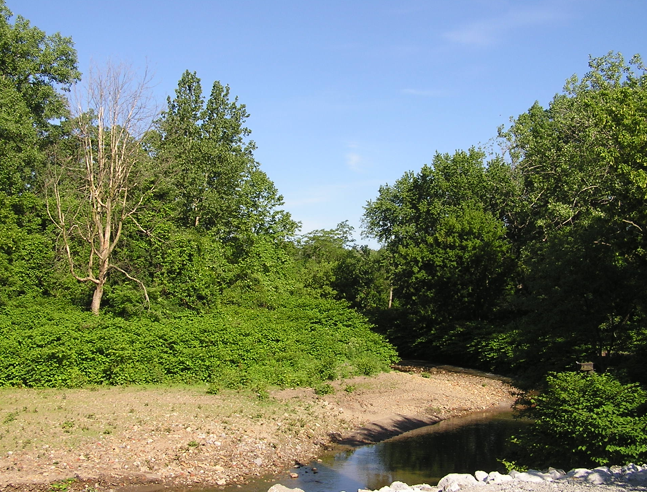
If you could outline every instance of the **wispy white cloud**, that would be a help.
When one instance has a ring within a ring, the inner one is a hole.
[[[506,34],[514,30],[535,26],[544,25],[563,21],[569,17],[566,9],[562,8],[563,4],[551,1],[528,7],[522,4],[515,4],[498,15],[468,23],[444,33],[443,37],[452,42],[460,44],[485,47],[498,44]]]
[[[361,171],[365,167],[364,158],[358,153],[354,152],[350,152],[346,154],[346,164],[349,169],[355,172]]]
[[[365,171],[372,166],[370,161],[361,150],[361,146],[356,142],[347,142],[346,147],[350,150],[344,155],[345,159],[345,163],[348,169],[356,173],[360,173]]]

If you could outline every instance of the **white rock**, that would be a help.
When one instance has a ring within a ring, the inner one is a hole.
[[[552,467],[549,467],[548,472],[547,472],[553,480],[558,480],[564,477],[566,473],[562,470],[556,469]]]
[[[418,484],[411,487],[414,490],[421,492],[434,492],[438,489],[427,484]]]
[[[394,491],[406,491],[411,490],[411,487],[405,483],[399,481],[395,481],[390,485],[390,489]]]
[[[494,471],[489,473],[487,478],[486,483],[501,483],[511,481],[513,480],[513,477],[509,475],[503,475],[496,471]]]
[[[600,485],[605,483],[610,480],[612,475],[607,471],[609,470],[593,469],[586,477],[586,481],[593,484]]]
[[[550,472],[543,472],[539,470],[530,469],[526,472],[529,474],[540,478],[545,481],[549,482],[553,480],[553,477]]]
[[[280,484],[275,484],[267,491],[270,492],[304,492],[302,489],[298,488],[290,488]]]
[[[462,488],[480,485],[486,485],[482,482],[478,482],[472,474],[460,474],[454,473],[447,475],[440,480],[438,484],[439,489],[446,492],[456,492]]]
[[[566,475],[567,478],[571,478],[578,479],[585,478],[590,472],[591,474],[591,470],[584,468],[576,468],[578,469],[573,469],[569,471]]]
[[[474,474],[475,478],[480,482],[484,482],[486,481],[488,477],[488,473],[487,473],[484,471],[476,471]]]
[[[530,470],[527,472],[523,472],[519,473],[519,472],[514,475],[514,479],[519,481],[535,483],[541,483],[547,481],[541,472],[537,472],[533,470],[531,472]],[[549,480],[553,480],[549,477],[548,478]]]

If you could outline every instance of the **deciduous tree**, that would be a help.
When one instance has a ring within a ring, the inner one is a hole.
[[[515,263],[499,203],[504,197],[495,195],[507,186],[504,181],[510,178],[500,168],[502,164],[498,160],[485,164],[485,154],[475,149],[453,155],[437,154],[431,166],[424,166],[418,174],[407,173],[392,186],[381,186],[379,198],[367,204],[364,218],[368,233],[382,242],[390,254],[394,292],[394,305],[407,320],[400,326],[406,326],[406,332],[398,329],[391,333],[392,339],[397,340],[403,349],[423,353],[431,347],[439,349],[459,340],[463,341],[477,336],[478,328],[488,324],[510,284]]]
[[[49,36],[36,27],[31,26],[29,21],[19,16],[11,23],[12,12],[6,7],[4,0],[0,1],[0,191],[10,194],[17,194],[35,188],[43,162],[42,149],[52,142],[53,121],[68,114],[62,91],[69,90],[70,86],[80,78],[75,51],[71,40],[57,33]]]
[[[95,284],[91,307],[92,312],[98,315],[106,282],[111,271],[115,269],[142,286],[147,299],[145,285],[115,261],[115,252],[119,245],[126,220],[137,222],[137,214],[147,193],[151,190],[151,170],[147,169],[148,157],[142,148],[141,140],[150,127],[154,113],[150,103],[147,77],[137,80],[134,71],[127,66],[110,64],[103,70],[92,70],[85,84],[86,92],[80,93],[73,107],[72,140],[65,152],[59,154],[50,167],[50,174],[47,188],[50,200],[50,216],[59,231],[62,249],[67,257],[71,274],[79,281]]]

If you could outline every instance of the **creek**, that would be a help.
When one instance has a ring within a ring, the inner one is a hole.
[[[411,431],[379,443],[355,448],[335,447],[317,461],[294,470],[300,477],[293,479],[286,476],[260,479],[242,486],[225,487],[226,492],[266,492],[273,483],[280,483],[291,488],[299,487],[306,492],[336,492],[343,491],[354,492],[358,489],[376,490],[395,481],[401,481],[412,485],[422,483],[434,485],[447,473],[472,473],[477,470],[506,472],[504,468],[496,459],[505,453],[507,439],[527,423],[513,419],[511,411],[499,410],[479,413],[452,419]],[[209,492],[223,489],[202,489],[202,492]]]

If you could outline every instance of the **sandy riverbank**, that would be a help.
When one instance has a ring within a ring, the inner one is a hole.
[[[410,429],[460,415],[513,403],[512,388],[504,382],[479,375],[451,372],[438,368],[429,369],[409,368],[415,372],[392,372],[369,378],[363,377],[332,383],[335,393],[317,396],[312,389],[290,389],[258,395],[250,392],[225,391],[215,395],[207,394],[206,386],[178,387],[127,387],[60,390],[0,389],[0,491],[50,491],[51,484],[66,480],[67,490],[118,490],[129,485],[145,483],[227,485],[270,473],[286,472],[295,462],[306,462],[315,457],[332,442],[355,444],[377,441]]]

